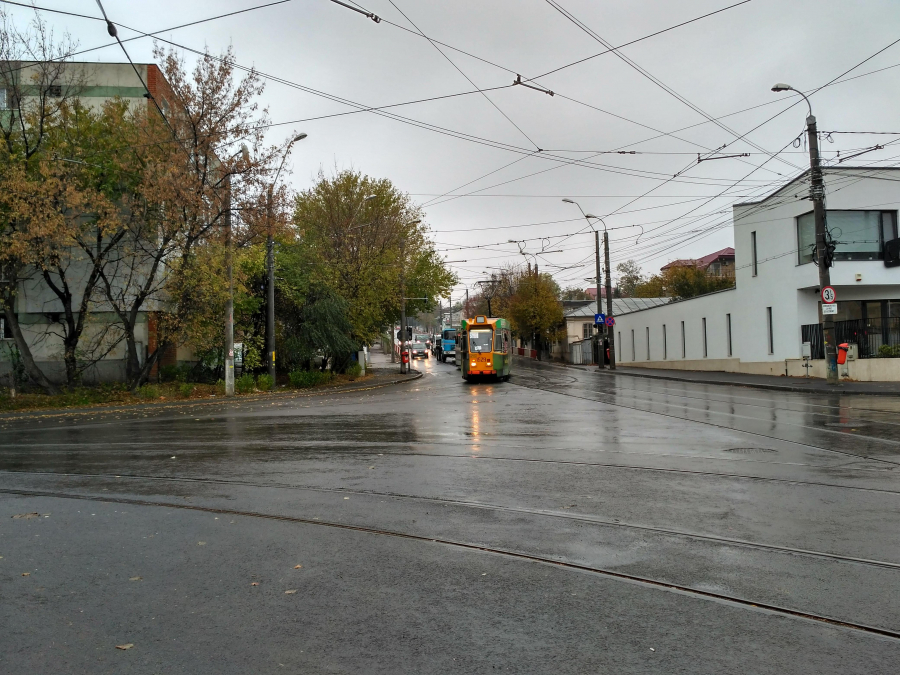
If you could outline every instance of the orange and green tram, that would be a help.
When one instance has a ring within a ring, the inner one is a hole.
[[[503,318],[492,318],[479,315],[470,319],[462,319],[458,334],[457,361],[459,363],[463,379],[469,380],[481,377],[493,378],[503,381],[509,380],[512,360],[511,333],[509,321]]]

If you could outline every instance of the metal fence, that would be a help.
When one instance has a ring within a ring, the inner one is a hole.
[[[593,342],[592,338],[579,341],[569,344],[568,362],[572,364],[577,365],[591,364],[595,363]]]
[[[839,321],[835,322],[835,338],[838,345],[843,343],[856,344],[859,358],[900,357],[900,317],[887,317]],[[801,326],[802,341],[811,343],[811,359],[824,359],[824,344],[821,324],[809,324]]]

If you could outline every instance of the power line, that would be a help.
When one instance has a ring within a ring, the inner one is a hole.
[[[478,86],[462,71],[439,47],[436,42],[424,34],[419,28],[397,5],[393,0],[388,0],[393,7],[411,24],[420,35],[426,39],[470,84],[478,89]],[[485,93],[481,91],[482,96],[540,152],[540,148],[530,136],[523,130]]]
[[[673,30],[720,13],[747,3],[752,0],[743,0],[737,3],[681,23],[677,24],[642,37],[605,50],[605,51],[578,60],[559,67],[528,79],[530,81],[539,79],[562,70],[612,52]]]
[[[669,94],[726,132],[736,137],[738,133],[722,123],[679,94],[628,57],[623,54],[576,17],[570,12],[561,6],[554,0],[545,0],[545,2],[555,9],[567,19],[591,37],[615,54],[618,58]],[[760,151],[769,154],[764,148],[745,139],[748,144]],[[785,160],[781,159],[780,161],[796,169],[796,166]]]

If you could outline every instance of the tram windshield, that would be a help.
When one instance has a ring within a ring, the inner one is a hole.
[[[492,352],[492,345],[493,331],[490,327],[485,329],[474,329],[469,331],[469,344],[470,352],[477,353]]]

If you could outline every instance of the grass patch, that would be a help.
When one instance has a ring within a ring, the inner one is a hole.
[[[175,381],[158,384],[146,384],[133,393],[121,384],[106,384],[90,387],[79,387],[55,396],[39,393],[17,391],[16,398],[9,397],[9,389],[0,387],[0,412],[6,412],[58,408],[79,408],[109,405],[130,405],[161,401],[207,399],[211,397],[224,397],[225,389],[223,380],[213,384],[200,384]],[[368,379],[373,375],[355,377],[350,374],[335,375],[330,372],[308,371],[297,371],[289,376],[292,387],[304,389],[327,385],[336,385]],[[257,386],[268,385],[268,376],[260,376],[257,380],[248,374],[235,381],[237,395],[257,393]]]

